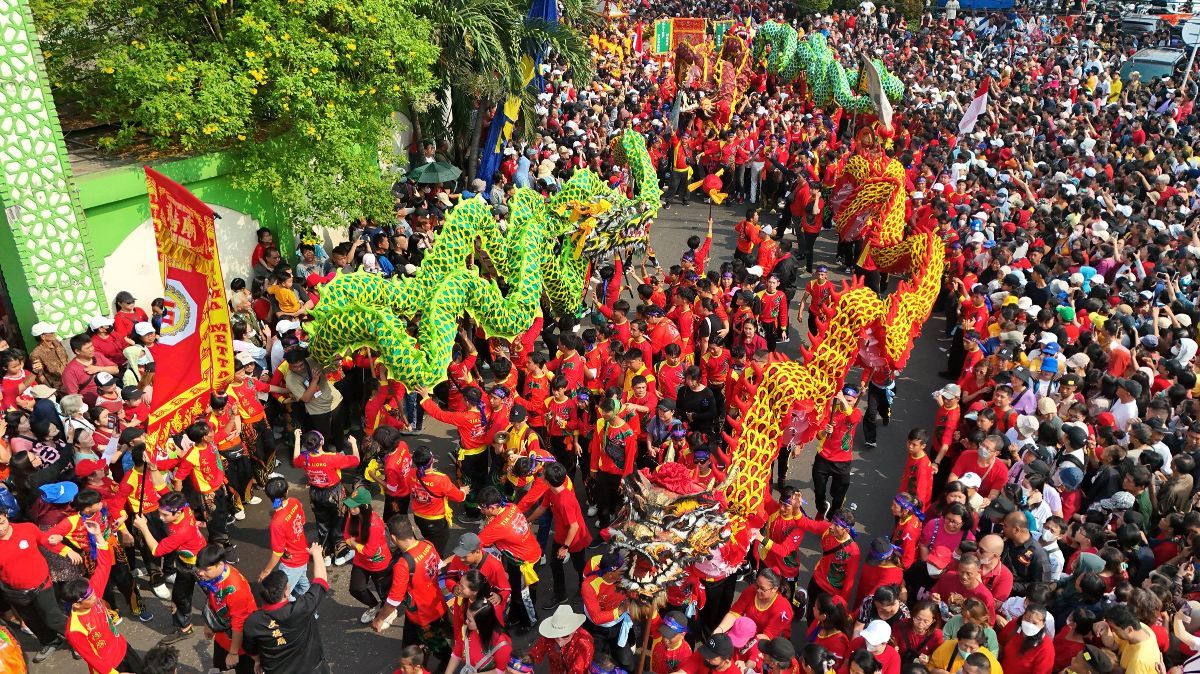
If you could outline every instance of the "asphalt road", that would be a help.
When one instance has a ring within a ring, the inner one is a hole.
[[[945,356],[935,338],[943,326],[941,317],[934,316],[915,347],[908,366],[899,379],[890,425],[879,430],[878,448],[865,449],[858,438],[848,502],[855,504],[860,527],[859,544],[865,546],[873,536],[890,534],[893,523],[889,506],[903,468],[906,433],[914,426],[931,427],[935,408],[929,393],[942,385],[936,374],[945,367]],[[400,630],[397,625],[379,636],[357,621],[364,608],[348,595],[349,565],[330,570],[332,592],[320,612],[323,644],[334,672],[373,674],[392,671],[400,649]],[[652,244],[663,265],[677,261],[689,235],[704,234],[709,207],[694,200],[689,207],[674,206],[662,212],[652,231]],[[247,518],[231,527],[231,536],[239,546],[240,561],[236,566],[249,578],[255,578],[268,557],[269,503],[250,507]],[[159,601],[145,586],[143,596],[156,618],[144,625],[127,618],[118,629],[142,653],[172,631],[168,602]],[[714,236],[710,265],[713,269],[733,256],[735,237],[733,227],[747,207],[727,204],[713,208]],[[207,672],[211,662],[212,644],[200,636],[177,644],[185,672]],[[428,419],[422,437],[407,439],[429,445],[442,456],[441,465],[446,465],[454,445],[450,428]],[[815,450],[810,444],[801,459],[791,462],[788,482],[801,486],[811,502],[811,466]],[[86,667],[66,652],[59,652],[32,670],[50,672],[84,672]],[[834,280],[845,277],[833,271],[835,233],[826,231],[818,243],[818,262],[829,263]],[[791,342],[781,347],[785,353],[795,357],[803,326],[793,320]],[[810,570],[818,557],[812,536],[805,547],[805,568]],[[22,634],[20,640],[28,655],[38,649],[35,640]],[[281,470],[297,484],[298,472],[288,467]],[[203,623],[197,607],[192,620],[199,626]],[[518,646],[530,642],[532,635],[517,640]],[[763,218],[772,225],[777,215]],[[197,590],[196,606],[204,599]],[[800,287],[808,281],[807,274],[800,279]],[[376,501],[377,512],[383,507],[380,499]],[[794,630],[798,641],[803,631]]]

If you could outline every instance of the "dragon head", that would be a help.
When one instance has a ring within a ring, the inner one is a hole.
[[[628,477],[625,482],[627,501],[621,516],[613,526],[613,547],[623,553],[626,563],[620,587],[639,601],[651,603],[664,601],[667,588],[682,583],[687,566],[706,558],[730,536],[729,519],[724,504],[693,481],[685,466],[667,462],[653,473],[643,470]]]

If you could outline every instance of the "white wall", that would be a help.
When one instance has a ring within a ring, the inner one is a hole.
[[[105,260],[100,273],[109,314],[112,309],[112,299],[120,290],[129,290],[137,299],[137,304],[149,313],[151,301],[163,293],[152,223],[149,218],[136,228]],[[256,231],[260,225],[258,221],[249,215],[220,206],[209,204],[220,217],[216,221],[215,228],[219,255],[226,288],[231,280],[238,277],[249,280],[251,266],[250,259],[256,244]]]

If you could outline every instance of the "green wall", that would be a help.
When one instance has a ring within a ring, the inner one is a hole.
[[[138,165],[87,174],[77,179],[79,193],[94,246],[96,259],[103,261],[138,226],[150,217],[145,176],[142,166]],[[249,214],[263,225],[273,230],[281,244],[290,246],[291,230],[270,195],[249,192],[235,188],[232,181],[233,162],[225,155],[219,153],[154,164],[153,168],[183,185],[205,202]]]

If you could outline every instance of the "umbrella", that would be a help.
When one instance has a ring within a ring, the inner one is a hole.
[[[438,184],[453,181],[461,176],[462,171],[456,167],[444,162],[434,162],[416,167],[409,172],[408,178],[419,184]]]

